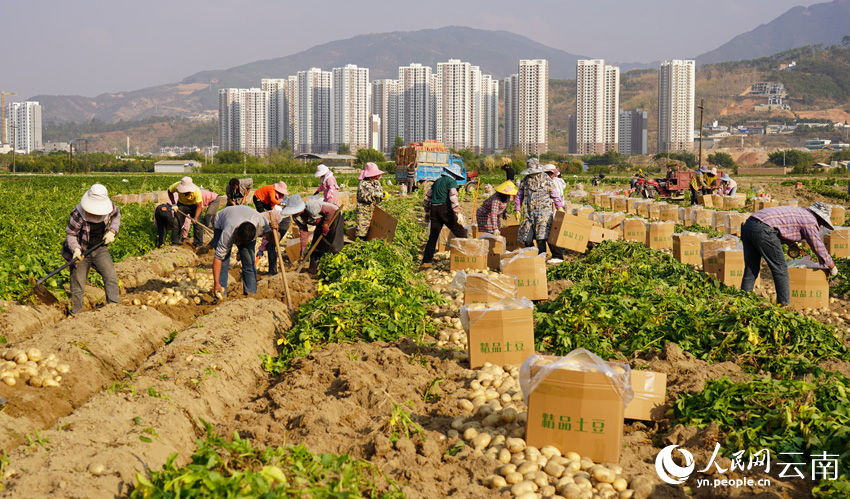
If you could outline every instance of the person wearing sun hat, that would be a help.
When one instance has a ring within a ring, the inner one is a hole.
[[[476,218],[478,230],[483,233],[489,233],[493,234],[499,231],[501,225],[500,218],[506,218],[508,204],[511,198],[518,193],[515,183],[509,180],[499,185],[495,188],[495,193],[486,199],[476,211]]]
[[[547,173],[552,180],[556,187],[560,195],[560,197],[563,201],[566,187],[566,183],[561,177],[561,173],[557,166],[553,164],[545,164],[544,167]]]
[[[285,205],[288,194],[288,188],[285,182],[281,181],[276,183],[262,186],[254,192],[254,203],[256,210],[260,213],[271,210],[278,205]]]
[[[107,248],[115,239],[119,231],[120,223],[120,210],[109,198],[106,187],[100,184],[94,184],[82,197],[81,201],[71,213],[66,228],[66,236],[62,249],[62,255],[65,260],[74,262],[70,267],[71,314],[75,315],[82,310],[84,292],[89,270],[92,266],[103,278],[107,303],[119,303],[119,289],[117,276],[112,258]],[[103,244],[83,258],[83,253],[102,242]]]
[[[312,243],[315,247],[310,256],[310,265],[308,270],[312,275],[317,272],[320,259],[326,253],[336,254],[342,249],[344,242],[343,220],[341,216],[337,216],[339,206],[323,201],[320,196],[310,196],[305,200],[295,193],[280,213],[284,216],[291,216],[300,230],[301,246],[301,253],[305,250],[309,237],[309,226],[316,227],[313,236]]]
[[[385,173],[373,162],[367,162],[363,171],[360,175],[357,193],[356,224],[357,237],[361,239],[365,239],[369,229],[375,206],[388,197],[380,184],[381,175]]]
[[[790,300],[790,291],[788,271],[782,244],[787,244],[789,253],[799,252],[798,243],[804,240],[815,253],[823,270],[833,277],[839,273],[820,236],[820,227],[825,227],[831,230],[835,228],[830,220],[831,208],[827,203],[817,202],[806,208],[791,206],[782,206],[766,208],[752,214],[743,225],[741,231],[741,239],[743,246],[745,267],[740,289],[751,292],[760,270],[762,257],[766,261],[774,280],[777,297],[776,301],[780,304],[788,304]]]
[[[521,181],[515,201],[515,211],[522,214],[522,222],[518,231],[518,243],[530,247],[536,244],[540,253],[545,255],[554,214],[554,208],[564,208],[564,203],[555,184],[548,174],[546,168],[535,158],[530,158],[527,162],[527,168],[521,173],[527,176]],[[559,263],[563,261],[563,250],[549,244],[549,248],[552,254],[549,263]]]
[[[319,164],[315,173],[314,177],[322,179],[320,185],[314,193],[314,195],[323,194],[323,201],[339,206],[339,202],[338,195],[339,187],[332,171],[325,164]]]
[[[722,181],[718,190],[720,194],[730,196],[736,194],[737,190],[737,183],[726,173],[724,173],[720,180]]]
[[[467,231],[464,227],[462,214],[458,196],[458,186],[457,181],[463,179],[462,171],[456,163],[444,166],[440,176],[426,193],[424,201],[425,220],[430,223],[429,237],[424,248],[422,266],[428,269],[432,264],[435,251],[443,226],[447,226],[456,238],[467,238]]]
[[[186,219],[186,215],[189,215],[193,220],[198,221],[203,209],[203,197],[200,188],[193,181],[191,177],[186,176],[179,181],[171,185],[167,190],[169,197],[172,202],[176,223],[172,231],[172,244],[176,245],[180,244],[183,235],[182,232]],[[196,234],[200,229],[194,228]],[[194,241],[198,242],[197,234]]]

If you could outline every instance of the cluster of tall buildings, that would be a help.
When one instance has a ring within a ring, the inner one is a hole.
[[[28,153],[32,151],[43,149],[42,138],[42,106],[36,101],[8,103],[3,111],[3,119],[0,128],[2,135],[0,139],[0,146],[6,146],[19,152]]]
[[[648,115],[646,110],[619,110],[619,89],[620,71],[618,67],[606,65],[604,60],[578,60],[576,74],[576,113],[569,116],[569,152],[579,154],[603,154],[609,151],[617,151],[622,154],[648,154]],[[662,152],[692,151],[694,135],[695,60],[669,60],[661,63],[658,78],[658,132],[657,151]]]
[[[296,153],[336,151],[343,143],[353,151],[368,147],[389,153],[397,136],[407,143],[428,140],[443,141],[448,148],[465,149],[487,154],[499,149],[499,104],[500,82],[491,75],[483,74],[478,66],[456,59],[437,64],[436,69],[416,63],[398,68],[398,79],[369,80],[369,69],[351,65],[326,71],[316,67],[282,79],[262,79],[260,88],[243,89],[229,88],[219,90],[219,141],[221,150],[238,150],[255,155],[262,155],[286,141]],[[505,108],[505,148],[519,147],[529,153],[542,153],[547,151],[548,101],[548,63],[544,60],[521,60],[518,73],[504,80]]]

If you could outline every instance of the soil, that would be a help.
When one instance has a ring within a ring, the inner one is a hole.
[[[4,337],[6,342],[11,344],[29,337],[35,331],[55,323],[63,319],[65,315],[58,307],[42,305],[22,305],[14,302],[2,301],[0,305],[0,326],[0,336]]]

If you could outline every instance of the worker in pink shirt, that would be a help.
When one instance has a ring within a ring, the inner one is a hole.
[[[338,195],[339,187],[333,173],[330,170],[325,164],[319,164],[313,177],[321,178],[321,182],[314,194],[322,194],[323,198],[323,201],[339,206],[339,202]]]

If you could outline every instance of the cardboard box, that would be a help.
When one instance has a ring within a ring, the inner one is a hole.
[[[729,196],[723,196],[723,205],[725,209],[741,209],[745,207],[747,199],[745,194],[736,194]]]
[[[507,226],[515,225],[519,225],[519,223],[518,218],[516,213],[511,213],[506,216],[506,217],[504,221],[504,225]]]
[[[627,211],[627,198],[624,196],[612,196],[611,199],[611,211],[619,211],[623,212]]]
[[[552,445],[560,449],[569,449],[598,462],[618,463],[622,445],[624,408],[621,397],[605,374],[597,372],[584,372],[565,369],[553,369],[540,383],[529,396],[526,429],[526,441],[529,446],[542,447]]]
[[[780,206],[795,206],[793,207],[799,206],[799,201],[795,199],[796,200],[792,200],[784,201],[780,202]]]
[[[657,221],[661,219],[661,213],[663,208],[670,205],[666,203],[660,202],[652,202],[649,206],[649,219],[652,220]]]
[[[699,207],[693,207],[690,212],[689,223],[686,225],[699,225],[705,227],[711,227],[713,219],[713,211],[704,209]]]
[[[589,238],[589,242],[594,243],[600,243],[604,241],[611,240],[620,240],[622,237],[622,231],[607,229],[601,227],[597,225],[594,225],[591,230]]]
[[[613,197],[609,194],[602,194],[600,197],[600,202],[599,206],[604,209],[610,210],[611,208],[611,197]]]
[[[727,286],[740,288],[742,280],[745,265],[742,250],[720,250],[717,255],[717,270],[716,275],[718,280]]]
[[[301,251],[301,245],[300,239],[288,239],[285,243],[285,249],[288,258],[291,263],[295,263],[299,259]]]
[[[698,204],[705,206],[707,208],[713,208],[714,206],[713,199],[710,194],[705,194],[707,195],[698,195],[697,200],[698,200]]]
[[[827,278],[825,272],[818,269],[796,268],[788,268],[790,283],[790,305],[799,310],[807,308],[820,309],[829,307],[829,288]]]
[[[725,208],[724,203],[724,196],[717,194],[710,194],[714,208],[719,209],[723,209]]]
[[[701,237],[693,233],[674,233],[672,237],[672,247],[674,257],[682,263],[688,264],[696,266],[702,263],[700,250],[701,242],[706,237]]]
[[[482,367],[486,361],[496,365],[519,365],[534,353],[533,306],[522,306],[520,301],[509,299],[501,303],[516,303],[514,307],[503,309],[479,309],[462,307],[461,313],[466,315],[467,333],[467,341],[469,352],[470,368]]]
[[[824,236],[824,243],[830,255],[839,258],[850,258],[850,228],[839,227]]]
[[[492,270],[500,271],[500,262],[501,256],[506,250],[506,239],[502,236],[496,236],[488,234],[483,234],[478,238],[488,242],[488,247],[487,266]]]
[[[599,192],[594,192],[590,193],[590,201],[592,205],[597,206],[601,206],[602,204],[602,199],[603,193]]]
[[[453,236],[449,228],[444,225],[439,235],[436,250],[437,252],[444,251],[448,251],[448,241]]]
[[[664,404],[666,396],[666,374],[650,371],[632,369],[630,377],[631,385],[634,392],[634,397],[624,411],[624,418],[628,419],[649,421],[664,419]]]
[[[736,246],[739,241],[735,238],[728,236],[706,239],[701,242],[701,253],[703,268],[703,272],[712,275],[716,275],[719,269],[719,259],[718,255],[719,251]]]
[[[514,276],[501,274],[493,275],[487,275],[473,272],[467,275],[464,292],[464,304],[475,303],[486,303],[497,302],[509,298],[516,298],[517,292],[517,278]]]
[[[625,214],[621,212],[595,212],[593,218],[596,223],[606,229],[612,229],[620,225],[625,218]]]
[[[652,203],[650,200],[645,200],[641,199],[637,204],[637,212],[638,216],[645,218],[649,218],[650,215],[649,210]]]
[[[766,208],[779,206],[779,202],[770,200],[760,199],[754,199],[754,211],[759,211]]]
[[[846,215],[846,211],[844,207],[840,205],[831,205],[831,212],[830,217],[832,224],[837,227],[845,224]]]
[[[672,249],[673,245],[672,238],[675,227],[674,223],[670,222],[654,222],[646,225],[646,238],[645,243],[649,248],[658,250],[663,249]]]
[[[449,241],[450,261],[450,270],[454,271],[468,269],[487,269],[488,242],[484,240],[468,238],[454,238]]]
[[[519,224],[515,225],[511,225],[503,227],[500,231],[500,235],[504,237],[506,241],[506,251],[514,251],[520,248],[525,245],[518,242],[518,236]]]
[[[640,198],[631,198],[631,197],[627,199],[627,213],[632,214],[638,214],[638,202],[644,200]]]
[[[740,236],[743,223],[745,223],[750,214],[733,211],[728,213],[727,217],[725,219],[724,232],[731,235]]]
[[[373,212],[371,223],[365,240],[369,241],[378,239],[382,239],[391,244],[398,221],[379,207],[381,206],[375,206]]]
[[[502,273],[517,277],[517,297],[532,300],[548,299],[548,285],[546,277],[546,255],[538,255],[537,248],[525,248],[502,255],[501,266]]]
[[[666,204],[660,206],[659,219],[661,221],[669,221],[677,223],[679,222],[679,206]]]
[[[568,249],[582,254],[586,251],[592,226],[592,222],[586,218],[570,215],[560,211],[555,213],[548,240],[549,244],[561,248]]]
[[[644,219],[638,218],[634,218],[630,219],[625,219],[621,225],[622,231],[623,239],[627,241],[638,241],[645,244],[646,240],[646,223]]]

